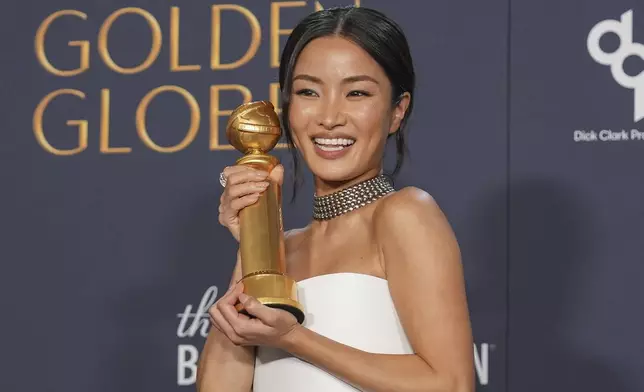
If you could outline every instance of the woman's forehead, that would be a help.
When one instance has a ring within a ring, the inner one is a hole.
[[[299,73],[307,72],[321,79],[325,77],[341,79],[357,75],[368,75],[377,80],[386,77],[379,65],[368,53],[357,44],[347,39],[340,37],[334,36],[319,38],[311,41],[302,51],[295,66],[295,76]]]

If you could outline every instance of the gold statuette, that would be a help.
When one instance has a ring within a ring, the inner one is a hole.
[[[300,324],[304,321],[304,311],[297,298],[297,283],[286,275],[284,239],[281,205],[281,188],[279,184],[270,181],[267,189],[261,193],[257,202],[241,210],[239,214],[240,224],[240,247],[244,292],[253,297],[266,306],[285,310],[294,315]],[[280,122],[272,104],[266,101],[261,101],[244,104],[235,109],[230,116],[226,129],[226,135],[231,145],[245,155],[236,161],[236,165],[246,165],[270,173],[273,168],[279,164],[279,160],[275,157],[267,154],[279,141],[281,134]],[[242,306],[238,303],[237,310],[245,313]]]

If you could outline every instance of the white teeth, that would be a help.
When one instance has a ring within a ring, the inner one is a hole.
[[[324,151],[337,151],[341,150],[345,148],[345,146],[330,146],[318,145],[318,149],[319,148]]]
[[[351,139],[341,138],[328,139],[326,138],[314,138],[315,143],[321,147],[324,146],[348,146],[352,145],[355,141]]]

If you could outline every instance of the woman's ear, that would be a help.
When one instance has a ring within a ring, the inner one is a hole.
[[[411,96],[409,92],[405,92],[399,97],[392,111],[391,124],[389,131],[389,134],[393,134],[399,129],[404,118],[408,108],[411,100]]]

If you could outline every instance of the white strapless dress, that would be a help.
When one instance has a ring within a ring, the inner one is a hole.
[[[401,325],[392,301],[386,280],[369,275],[352,273],[335,273],[311,278],[298,282],[298,298],[305,310],[306,317],[303,325],[316,333],[341,343],[367,352],[386,354],[412,354],[413,352]],[[258,346],[255,368],[253,392],[333,392],[356,391],[357,389],[328,373],[281,350]]]

